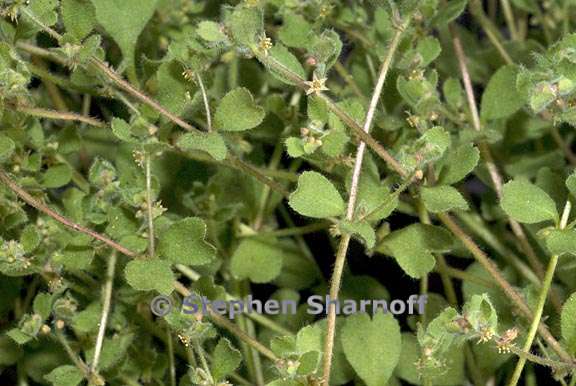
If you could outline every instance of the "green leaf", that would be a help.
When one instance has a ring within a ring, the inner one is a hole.
[[[437,213],[449,211],[455,209],[468,210],[468,205],[466,201],[462,196],[458,190],[451,186],[445,185],[438,185],[440,186],[428,187],[423,187],[421,190],[421,196],[425,206],[430,212]]]
[[[374,247],[376,240],[376,235],[373,228],[365,221],[359,222],[341,221],[339,225],[342,230],[347,233],[354,235],[358,235],[364,243],[370,249]]]
[[[432,20],[432,24],[439,26],[437,27],[448,25],[452,21],[459,17],[463,12],[467,4],[468,0],[451,0],[445,5],[439,6],[439,11]]]
[[[444,166],[440,174],[439,179],[440,183],[449,185],[458,182],[472,172],[477,165],[480,158],[479,150],[471,144],[466,144],[461,146],[460,146],[455,149],[448,152]]]
[[[525,180],[513,180],[504,185],[503,190],[503,197],[501,203],[503,210],[511,217],[519,222],[531,224],[549,220],[557,221],[559,216],[557,210],[556,205],[549,195],[540,188]]]
[[[283,18],[283,24],[278,31],[278,37],[287,47],[302,48],[307,46],[310,42],[310,35],[312,31],[310,24],[301,16],[291,12],[287,12]]]
[[[138,38],[146,25],[153,15],[155,11],[158,0],[124,0],[120,1],[112,0],[91,0],[95,8],[96,14],[96,18],[100,24],[119,46],[122,52],[125,63],[129,67],[134,65],[136,47]]]
[[[524,99],[520,93],[516,90],[516,78],[518,72],[516,66],[508,65],[500,68],[492,77],[488,83],[482,96],[481,107],[481,117],[486,120],[505,118],[513,114],[521,108],[524,103]]]
[[[575,197],[576,197],[576,173],[572,173],[566,180],[566,186],[571,194]]]
[[[279,287],[284,288],[288,288],[296,290],[300,290],[308,288],[316,282],[319,277],[319,270],[315,262],[304,255],[298,247],[292,242],[286,240],[279,245],[283,250],[283,263],[280,274],[275,278],[274,283]]]
[[[70,365],[62,365],[64,366],[57,367],[44,377],[47,381],[51,382],[53,386],[74,386],[78,385],[82,381],[84,377],[82,373],[76,366]]]
[[[464,97],[463,96],[463,90],[459,80],[452,78],[448,78],[443,85],[443,93],[445,98],[447,102],[452,108],[457,109],[463,104]]]
[[[99,325],[102,311],[102,307],[98,301],[96,301],[88,305],[84,310],[83,310],[74,315],[72,322],[74,329],[82,333],[87,334],[98,330]]]
[[[435,159],[441,157],[444,153],[451,145],[451,140],[449,132],[445,128],[438,126],[436,126],[426,131],[418,141],[425,143],[427,147],[426,150],[427,156]]]
[[[435,259],[431,252],[446,252],[452,249],[453,242],[450,233],[443,228],[438,226],[417,223],[393,232],[384,238],[376,250],[379,252],[393,256],[404,271],[410,276],[414,278],[420,278],[430,272],[433,268],[435,264]]]
[[[174,263],[188,265],[201,265],[209,263],[215,259],[215,248],[205,241],[206,231],[206,225],[202,219],[194,217],[190,217],[171,224],[165,231],[160,234],[158,248],[161,255]]]
[[[304,69],[298,59],[284,46],[280,44],[277,44],[269,50],[269,56],[291,72],[294,75],[302,79],[306,79],[306,75]],[[286,75],[274,67],[268,67],[268,69],[273,76],[284,83],[291,85],[295,85],[297,84]]]
[[[213,359],[211,365],[211,369],[212,375],[216,381],[224,380],[226,376],[233,372],[240,365],[242,358],[240,351],[233,347],[229,341],[225,338],[221,338],[215,348],[213,354]]]
[[[563,306],[561,316],[561,326],[562,336],[568,348],[570,354],[572,355],[576,354],[576,293],[573,293]]]
[[[306,171],[299,176],[297,189],[289,196],[289,204],[295,211],[304,216],[316,218],[324,218],[338,216],[344,213],[345,207],[345,203],[337,190],[328,179],[321,174],[313,171]]]
[[[125,276],[129,285],[135,289],[143,291],[156,290],[162,294],[168,295],[173,291],[175,278],[170,267],[170,263],[166,261],[157,259],[151,260],[141,260],[139,259],[130,261],[125,268]]]
[[[57,11],[58,1],[56,0],[38,0],[30,2],[28,6],[29,10],[42,25],[51,26],[57,23],[58,19],[58,15]],[[40,27],[35,26],[36,29]]]
[[[14,141],[10,138],[4,135],[0,135],[0,162],[3,162],[8,160],[12,155],[15,149],[15,145]]]
[[[252,8],[236,7],[234,11],[229,18],[228,25],[233,37],[237,43],[247,46],[253,46],[256,42],[258,36],[262,35],[264,31],[263,16],[260,10],[256,8]]]
[[[220,102],[215,113],[215,124],[216,128],[226,131],[244,131],[258,126],[263,120],[265,116],[265,112],[263,108],[256,104],[252,95],[248,89],[244,88],[238,88],[227,93]]]
[[[348,317],[342,329],[341,339],[346,357],[360,378],[369,386],[384,386],[391,377],[400,357],[401,349],[401,336],[399,324],[392,315],[379,312],[374,315],[372,321],[367,313],[360,313]]]
[[[435,37],[429,36],[418,41],[416,49],[420,56],[421,61],[418,64],[422,67],[426,67],[431,63],[440,55],[441,51],[441,46],[438,40]]]
[[[89,268],[90,264],[91,264],[95,254],[94,249],[90,247],[77,247],[71,246],[66,248],[58,255],[54,257],[54,262],[63,265],[66,269],[73,270],[81,270]]]
[[[552,255],[559,255],[569,254],[576,255],[576,229],[566,229],[564,230],[554,229],[548,232],[545,237],[546,245],[548,249]]]
[[[177,115],[181,115],[186,107],[187,101],[186,94],[189,89],[189,85],[184,78],[182,74],[182,64],[174,60],[168,62],[162,63],[158,69],[157,74],[158,87],[157,94],[157,99],[160,104],[171,112]]]
[[[66,29],[66,32],[71,34],[77,39],[81,40],[92,31],[96,23],[95,9],[90,0],[61,0],[61,12],[63,23]]]
[[[7,336],[0,336],[0,365],[7,366],[11,366],[17,363],[23,355],[23,351],[21,347],[15,342]]]
[[[44,174],[42,180],[42,185],[47,188],[58,188],[63,186],[67,184],[71,181],[72,177],[72,171],[70,167],[66,164],[60,164],[50,167]]]
[[[211,42],[223,41],[226,40],[226,35],[223,33],[219,24],[215,22],[209,21],[203,21],[198,24],[197,33],[205,40]]]
[[[137,143],[138,139],[132,134],[131,126],[125,121],[116,117],[112,119],[111,125],[112,133],[119,139],[126,142],[131,143]]]
[[[41,292],[34,298],[33,306],[33,310],[35,314],[41,315],[42,320],[46,320],[49,317],[52,310],[52,297],[50,294]]]
[[[227,147],[221,135],[215,132],[203,133],[205,132],[192,132],[183,134],[178,140],[176,145],[185,151],[201,150],[206,152],[216,160],[221,161],[225,159],[227,155]]]
[[[283,264],[284,252],[278,246],[276,240],[272,239],[262,240],[250,238],[242,241],[233,254],[231,260],[230,270],[235,277],[239,279],[249,279],[255,283],[265,283],[274,280],[280,273]]]

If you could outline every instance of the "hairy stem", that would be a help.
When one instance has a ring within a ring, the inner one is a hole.
[[[97,127],[107,127],[104,123],[97,119],[74,113],[52,110],[48,109],[36,108],[24,106],[16,106],[16,110],[25,114],[42,118],[54,119],[56,120],[75,121],[85,123]]]
[[[374,90],[365,119],[362,132],[368,134],[372,126],[373,120],[381,93],[396,50],[400,41],[404,27],[398,29],[395,33],[388,48],[387,55],[382,63],[379,74],[379,77]],[[323,360],[323,381],[325,385],[329,385],[329,381],[332,363],[332,358],[336,325],[336,309],[335,304],[331,303],[329,307],[327,321],[327,328],[324,347]],[[357,149],[349,197],[346,214],[346,219],[351,221],[354,217],[360,178],[366,146],[366,142],[361,142]],[[331,300],[337,300],[341,283],[343,268],[345,263],[347,251],[350,240],[350,235],[344,235],[341,239],[338,248],[334,269],[331,280],[330,289],[330,296]]]
[[[212,131],[212,121],[210,107],[208,98],[205,86],[201,76],[199,73],[196,73],[196,77],[202,96],[205,109],[207,123],[207,127],[206,128],[208,132]]]
[[[106,276],[106,281],[104,285],[102,307],[102,312],[99,325],[99,328],[96,341],[93,360],[90,367],[90,372],[96,374],[102,349],[109,315],[111,307],[111,301],[117,256],[116,251],[113,251],[107,263],[108,264]]]

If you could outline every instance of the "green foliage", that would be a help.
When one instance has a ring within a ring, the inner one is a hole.
[[[220,339],[213,352],[213,361],[211,367],[211,371],[213,376],[216,381],[224,380],[226,376],[233,372],[240,364],[242,357],[241,353],[231,345],[227,339],[223,338]]]
[[[0,5],[0,296],[0,362],[3,384],[223,386],[233,384],[320,386],[331,364],[328,385],[476,385],[508,383],[521,351],[530,351],[521,379],[525,384],[575,384],[576,324],[576,244],[574,127],[576,123],[576,4],[572,1],[509,0],[499,8],[479,0],[338,1],[316,0],[117,0],[1,0]],[[368,305],[364,313],[310,314],[309,297],[337,293],[342,304],[404,300],[414,309],[414,292],[428,295],[423,315],[387,315]],[[218,301],[240,302],[248,299],[286,301],[290,312],[243,315],[220,312]],[[543,326],[533,339],[528,333],[538,320]]]
[[[321,174],[313,171],[308,171],[303,173],[299,176],[297,189],[290,195],[289,204],[295,211],[304,216],[316,218],[324,218],[341,215],[345,209],[345,204],[340,194],[331,182]]]
[[[170,264],[166,261],[157,259],[152,260],[133,260],[128,263],[125,269],[125,274],[126,280],[134,289],[142,291],[155,290],[163,294],[169,294],[174,289],[174,276],[170,268]]]
[[[520,109],[525,104],[521,94],[516,89],[516,85],[517,69],[513,66],[508,65],[501,68],[491,77],[482,96],[481,111],[482,118],[486,120],[506,118]]]
[[[434,268],[435,260],[432,253],[437,252],[446,252],[451,250],[453,242],[449,233],[443,228],[436,226],[417,223],[393,232],[384,238],[376,250],[394,257],[402,269],[410,276],[414,278],[419,278],[427,274]]]
[[[576,351],[576,294],[572,294],[568,299],[563,306],[561,316],[561,322],[562,336],[570,351],[573,356]]]
[[[421,192],[423,201],[427,210],[433,213],[443,212],[456,209],[468,209],[468,204],[459,192],[454,187],[443,185],[423,188]]]
[[[348,360],[361,379],[369,386],[385,385],[392,374],[400,357],[401,337],[399,325],[392,315],[379,312],[372,319],[366,314],[357,314],[347,318],[342,331],[342,340],[344,351]]]
[[[223,97],[218,106],[215,113],[215,124],[220,130],[229,131],[244,131],[258,126],[263,120],[265,115],[265,111],[255,103],[254,99],[249,90],[243,88],[239,88],[229,92]]]
[[[549,197],[547,193],[540,188],[524,180],[513,180],[504,185],[501,206],[508,215],[518,221],[531,224],[549,220],[558,220],[558,214],[555,202]]]
[[[96,20],[116,42],[122,51],[125,63],[128,67],[133,66],[135,59],[136,46],[138,39],[144,28],[152,16],[157,6],[158,0],[127,0],[119,3],[112,0],[91,0],[95,10]]]
[[[202,219],[193,217],[181,220],[174,223],[161,233],[159,245],[159,253],[164,257],[174,263],[189,265],[201,265],[209,263],[215,258],[215,251],[214,247],[205,241],[206,231],[206,225]]]
[[[57,386],[74,386],[79,385],[83,378],[83,375],[80,370],[76,367],[72,365],[65,365],[57,368],[45,376],[45,379],[49,381],[52,385]]]
[[[276,278],[280,273],[282,266],[284,254],[281,248],[276,246],[274,240],[265,240],[247,239],[242,241],[233,254],[230,267],[233,274],[239,279],[249,278],[252,282],[259,283],[263,283],[268,282]]]

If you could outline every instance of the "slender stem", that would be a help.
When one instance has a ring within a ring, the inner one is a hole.
[[[244,172],[252,176],[264,184],[268,186],[273,190],[280,194],[284,197],[288,197],[289,193],[286,189],[276,182],[270,178],[264,175],[258,170],[251,165],[243,161],[230,153],[229,152],[227,160],[235,167]]]
[[[470,272],[460,270],[447,265],[445,270],[447,274],[451,277],[465,281],[478,284],[485,287],[490,288],[496,288],[493,282],[484,278],[468,273]]]
[[[554,254],[550,259],[543,282],[535,312],[523,349],[525,352],[529,352],[533,343],[543,312],[548,293],[551,287],[559,256]],[[526,358],[521,356],[517,363],[510,381],[507,385],[512,386],[516,386],[519,380],[526,362]],[[566,227],[571,208],[571,203],[567,200],[563,213],[562,219],[559,226],[561,230]]]
[[[370,131],[376,110],[387,75],[404,29],[406,24],[395,32],[388,49],[387,54],[381,66],[378,79],[373,93],[361,132],[367,135]],[[326,334],[323,358],[323,384],[329,385],[330,374],[331,370],[336,323],[336,309],[335,304],[331,303],[328,313]],[[366,142],[361,142],[357,149],[349,197],[346,214],[346,219],[351,221],[354,217],[359,185],[360,177],[366,146]],[[334,269],[331,280],[330,289],[330,299],[335,301],[338,297],[348,247],[350,240],[350,235],[344,235],[341,239],[338,248]]]
[[[499,53],[506,64],[512,64],[513,61],[508,53],[502,44],[503,38],[499,32],[498,28],[494,25],[492,21],[487,17],[483,10],[481,1],[477,0],[472,0],[470,3],[470,11],[473,16],[477,19],[487,36],[491,43]]]
[[[51,209],[47,206],[36,199],[16,184],[7,174],[4,170],[0,168],[0,180],[18,196],[24,201],[33,207],[51,217],[62,224],[74,230],[88,235],[104,243],[127,256],[133,257],[137,255],[136,253],[126,248],[114,241],[94,231],[76,223]]]
[[[551,129],[551,134],[554,140],[560,149],[564,152],[565,156],[572,165],[576,165],[576,156],[572,150],[570,144],[565,141],[562,137],[557,127],[553,126]]]
[[[176,371],[174,351],[174,345],[171,332],[169,326],[166,329],[166,338],[168,354],[169,368],[169,372],[170,386],[176,386]]]
[[[212,131],[212,121],[210,107],[208,98],[205,86],[201,76],[199,73],[196,73],[196,77],[198,84],[200,88],[203,99],[206,114],[207,126],[207,130],[208,132]]]
[[[152,191],[151,161],[151,155],[146,151],[145,160],[146,188],[147,213],[148,227],[148,249],[149,257],[153,258],[155,255],[155,243],[154,220]]]
[[[214,382],[204,351],[199,341],[195,339],[194,338],[193,343],[194,348],[197,353],[200,360],[201,365],[204,371],[208,377],[211,384],[215,383]]]
[[[104,287],[102,312],[94,351],[94,355],[92,363],[90,367],[90,373],[94,374],[97,373],[97,369],[102,349],[109,315],[111,307],[111,301],[117,256],[116,251],[113,251],[107,263],[106,281]]]
[[[262,227],[268,204],[270,196],[271,189],[268,185],[264,185],[261,195],[256,216],[253,222],[253,228],[258,231]],[[277,169],[279,163],[283,154],[284,146],[282,142],[278,142],[276,145],[269,164],[268,169]]]
[[[323,359],[323,385],[329,386],[329,381],[332,362],[336,322],[336,307],[334,302],[330,302],[327,318],[327,328],[325,340]],[[330,290],[329,295],[331,300],[336,300],[338,296],[348,247],[351,238],[351,234],[344,234],[341,238],[339,243],[330,285]]]
[[[74,113],[52,110],[48,109],[36,108],[24,106],[16,106],[16,110],[25,114],[38,117],[58,120],[75,121],[85,123],[97,127],[106,127],[106,124],[97,119]]]
[[[515,22],[515,18],[509,0],[501,0],[502,9],[503,9],[507,25],[510,32],[511,38],[516,41],[519,40],[517,28]]]
[[[366,99],[366,97],[354,79],[354,78],[348,71],[340,61],[336,61],[334,64],[335,69],[348,85],[351,89],[358,97],[362,99]]]

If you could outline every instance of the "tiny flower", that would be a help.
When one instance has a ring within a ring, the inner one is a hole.
[[[192,69],[186,68],[182,73],[182,75],[185,79],[186,80],[190,82],[194,81],[195,77],[195,73]]]
[[[518,337],[519,331],[516,327],[509,329],[498,339],[496,343],[498,352],[501,353],[509,353],[513,345],[513,341]]]
[[[184,345],[184,346],[189,347],[190,343],[190,338],[184,335],[178,334],[178,337],[180,340]]]
[[[272,39],[263,35],[259,38],[258,46],[258,50],[263,53],[264,56],[268,56],[268,52],[273,46]]]
[[[330,226],[329,230],[329,234],[334,237],[337,237],[342,235],[341,231],[337,224],[334,224]]]
[[[494,332],[490,329],[486,327],[482,327],[479,333],[479,339],[477,343],[479,344],[481,343],[485,343],[489,341],[493,338],[494,334]]]
[[[319,79],[315,73],[313,76],[313,80],[311,81],[305,81],[305,83],[308,87],[309,88],[305,91],[307,95],[316,94],[318,95],[321,91],[325,91],[330,90],[324,85],[328,78],[323,78]]]

